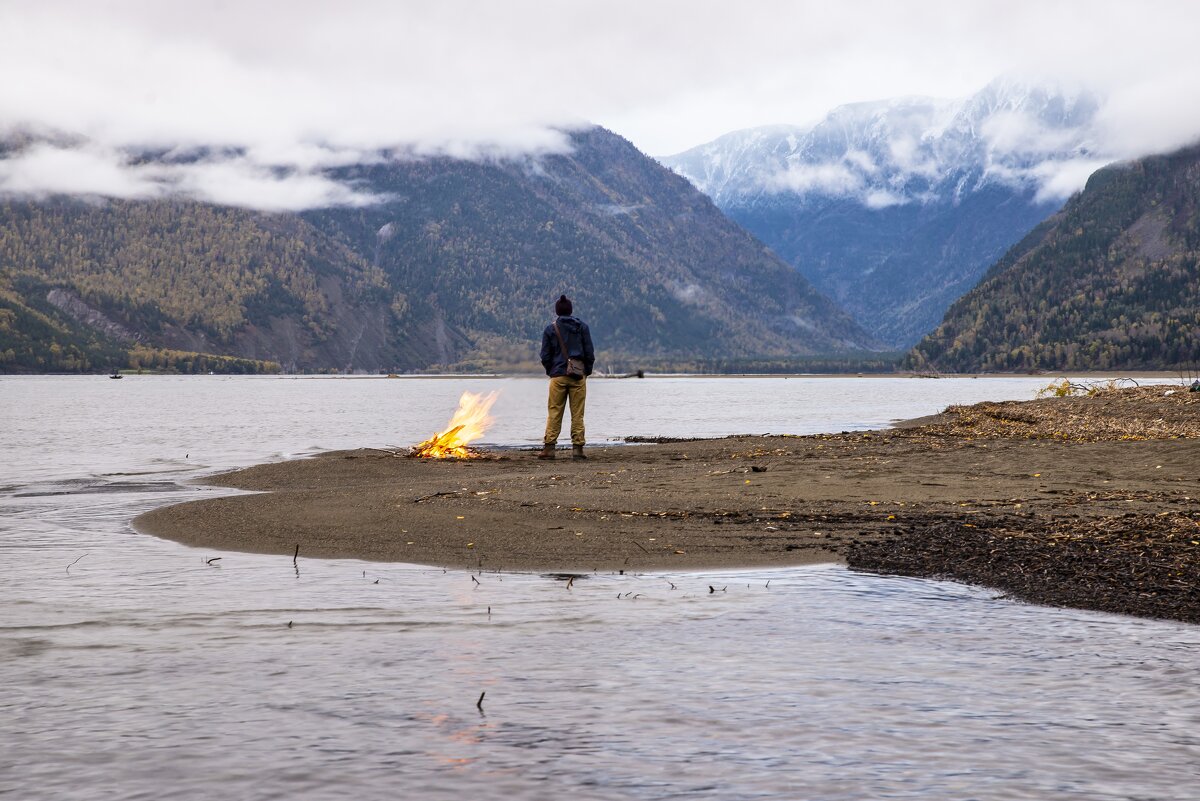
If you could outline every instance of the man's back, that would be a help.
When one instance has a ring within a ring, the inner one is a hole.
[[[595,361],[594,351],[589,328],[582,320],[571,315],[561,315],[544,329],[540,358],[548,376],[566,375],[567,371],[566,357],[562,353],[564,343],[568,357],[583,361],[585,368],[585,375],[590,375]],[[558,341],[561,333],[562,342]]]

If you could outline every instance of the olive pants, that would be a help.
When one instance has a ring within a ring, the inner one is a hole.
[[[571,439],[573,445],[581,446],[585,444],[584,412],[586,393],[586,377],[572,378],[565,376],[554,376],[549,381],[548,415],[543,444],[551,446],[556,444],[561,430],[565,408],[569,400],[571,418]]]

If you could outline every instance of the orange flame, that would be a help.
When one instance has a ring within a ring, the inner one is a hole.
[[[471,442],[482,436],[493,421],[489,412],[497,397],[498,393],[494,391],[485,395],[481,393],[464,392],[460,398],[458,407],[445,430],[416,446],[412,454],[419,457],[436,458],[475,458],[476,456],[467,446]]]

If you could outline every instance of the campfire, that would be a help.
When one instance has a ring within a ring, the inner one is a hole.
[[[416,457],[429,458],[478,458],[478,454],[471,450],[467,445],[483,435],[492,422],[489,412],[497,397],[497,392],[492,392],[485,395],[481,393],[464,392],[460,398],[458,408],[450,420],[446,429],[413,448],[412,455]]]

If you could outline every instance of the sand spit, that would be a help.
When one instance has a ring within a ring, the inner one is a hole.
[[[783,565],[838,560],[856,569],[958,579],[986,585],[1028,601],[1200,622],[1200,393],[1156,386],[1102,391],[1094,395],[956,407],[918,425],[877,432],[791,437],[740,437],[589,450],[590,460],[539,462],[528,452],[491,453],[474,460],[423,460],[366,449],[256,467],[215,477],[209,483],[261,493],[204,500],[153,510],[134,521],[139,530],[194,546],[291,555],[298,544],[302,556],[412,562],[469,569],[567,572],[677,570]]]

